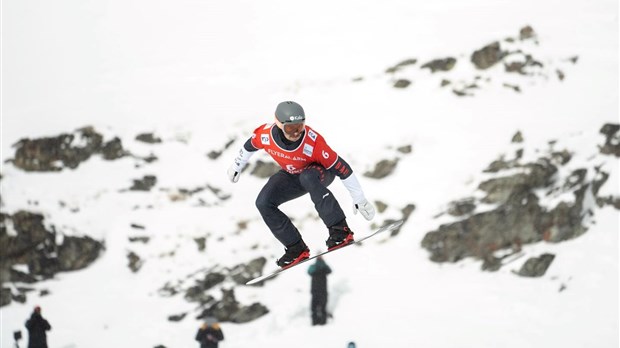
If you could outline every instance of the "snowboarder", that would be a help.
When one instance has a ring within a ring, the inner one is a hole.
[[[224,340],[224,336],[220,326],[215,318],[208,317],[203,325],[199,329],[195,337],[196,341],[200,342],[200,348],[217,348],[220,341]]]
[[[327,275],[332,272],[330,267],[325,262],[322,257],[318,257],[315,263],[308,268],[308,273],[311,277],[311,298],[312,325],[324,325],[327,320],[327,316],[326,307],[328,298]]]
[[[30,318],[26,321],[25,325],[28,331],[29,337],[28,348],[47,348],[47,342],[46,331],[52,330],[48,321],[42,317],[41,312],[41,306],[36,306]]]
[[[354,207],[354,213],[360,212],[365,219],[370,220],[375,216],[374,206],[366,199],[360,184],[349,164],[328,146],[324,138],[317,132],[305,124],[305,113],[301,105],[292,101],[278,103],[275,113],[275,122],[264,124],[254,130],[253,134],[244,144],[227,173],[233,184],[238,181],[242,170],[252,155],[260,149],[264,150],[283,168],[271,177],[257,196],[256,205],[264,221],[274,235],[285,247],[285,254],[275,262],[282,268],[288,268],[309,257],[309,250],[298,230],[291,221],[278,207],[284,203],[309,193],[319,215],[329,232],[329,238],[325,241],[329,250],[341,247],[353,241],[353,233],[348,226],[345,215],[334,195],[327,188],[337,175],[351,195]]]

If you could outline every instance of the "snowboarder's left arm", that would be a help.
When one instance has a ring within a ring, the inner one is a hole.
[[[336,162],[328,170],[340,178],[343,184],[349,192],[353,201],[353,209],[355,214],[359,211],[366,220],[372,220],[375,214],[374,206],[366,199],[362,188],[356,176],[350,166],[345,160],[338,156]]]
[[[363,190],[352,169],[349,164],[334,151],[329,146],[322,136],[318,136],[316,142],[316,149],[318,160],[323,166],[340,178],[342,182],[349,192],[353,201],[353,211],[355,215],[359,211],[366,220],[373,220],[375,213],[375,208],[365,197]]]

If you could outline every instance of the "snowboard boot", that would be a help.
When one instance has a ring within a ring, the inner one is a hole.
[[[349,228],[345,220],[342,221],[333,226],[329,227],[329,231],[330,237],[325,241],[329,251],[342,247],[354,241],[353,234],[354,234]]]
[[[310,254],[309,249],[301,238],[298,242],[286,248],[285,249],[285,254],[281,258],[276,261],[276,264],[283,269],[289,268],[302,261],[309,258]]]

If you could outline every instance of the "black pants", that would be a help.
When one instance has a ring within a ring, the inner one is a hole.
[[[279,205],[309,193],[316,209],[325,226],[329,227],[345,219],[345,215],[333,194],[327,188],[333,181],[335,176],[320,165],[314,164],[309,166],[300,174],[291,174],[282,170],[271,176],[266,184],[260,192],[256,200],[256,205],[263,219],[274,235],[284,246],[289,246],[299,241],[301,237],[298,231],[289,218],[279,209]]]
[[[322,325],[326,324],[327,318],[326,306],[327,302],[327,292],[322,292],[320,293],[312,293],[311,305],[312,319],[312,325]]]

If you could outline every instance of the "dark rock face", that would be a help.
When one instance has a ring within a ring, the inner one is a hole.
[[[457,60],[455,58],[449,57],[448,58],[438,59],[433,60],[421,66],[422,69],[426,68],[430,69],[432,73],[434,73],[438,71],[449,71],[453,69],[456,64]]]
[[[95,154],[101,154],[105,160],[112,160],[123,157],[129,153],[123,149],[120,139],[116,138],[106,143],[103,142],[103,136],[95,131],[92,127],[86,127],[78,130],[71,134],[64,134],[54,137],[47,137],[36,139],[23,139],[14,145],[16,149],[15,158],[11,160],[16,167],[27,171],[59,171],[66,167],[74,169],[78,167],[80,163],[85,161]]]
[[[402,61],[394,66],[390,67],[391,68],[386,69],[386,73],[394,73],[398,71],[407,66],[416,64],[417,63],[417,59],[411,58],[413,59],[409,59]]]
[[[2,253],[0,268],[2,276],[1,282],[20,282],[33,283],[39,280],[53,277],[58,272],[77,270],[85,268],[95,260],[103,249],[103,244],[88,237],[63,236],[61,244],[57,242],[57,234],[55,230],[47,231],[43,223],[44,217],[39,214],[24,211],[20,211],[12,216],[0,212],[0,249]],[[26,264],[28,268],[28,274],[12,269],[15,264]],[[13,232],[9,234],[10,227]]]
[[[135,139],[142,142],[150,144],[155,144],[160,143],[162,142],[161,138],[160,138],[152,133],[142,133],[137,135]]]
[[[452,203],[448,208],[448,213],[461,220],[439,226],[437,230],[428,232],[420,244],[429,251],[431,260],[437,262],[455,262],[470,256],[484,261],[483,270],[498,270],[502,261],[493,254],[499,250],[520,250],[522,244],[546,241],[555,243],[576,238],[588,231],[583,218],[593,214],[584,203],[592,196],[600,204],[611,198],[596,197],[600,188],[610,176],[598,168],[579,168],[569,172],[563,170],[560,177],[559,166],[563,166],[570,161],[571,155],[568,150],[551,152],[534,162],[522,163],[519,151],[514,159],[494,161],[485,172],[492,173],[497,176],[480,183],[478,187],[485,195],[477,199],[470,198]],[[554,197],[572,195],[574,199],[564,199],[552,206],[541,204],[542,195]],[[476,213],[478,201],[484,204],[491,204],[497,206],[487,211]],[[510,175],[501,174],[510,169]],[[588,176],[588,172],[596,174]],[[550,262],[546,257],[542,260]]]
[[[395,81],[393,87],[396,88],[403,89],[408,87],[411,83],[411,81],[407,79],[399,79]]]
[[[183,286],[183,281],[178,281],[173,284],[167,283],[160,290],[160,294],[164,296],[171,296],[184,292],[184,297],[187,301],[198,304],[201,313],[197,318],[215,317],[221,322],[227,322],[242,323],[250,321],[270,312],[265,306],[259,303],[255,303],[246,306],[239,303],[235,298],[233,285],[243,285],[248,281],[262,274],[266,261],[265,257],[260,257],[245,264],[240,264],[230,268],[224,268],[216,266],[209,270],[204,271],[204,275],[196,280],[192,280],[192,284],[188,287]],[[216,299],[216,295],[218,289],[221,293],[221,297]],[[195,279],[194,274],[190,278]]]
[[[275,163],[271,162],[264,162],[260,160],[257,160],[253,169],[250,174],[256,176],[260,178],[269,178],[280,170],[281,170],[280,166]]]
[[[491,67],[499,62],[506,56],[507,52],[502,51],[500,43],[497,41],[486,46],[481,49],[474,51],[471,57],[471,61],[477,69],[485,70]]]
[[[523,265],[517,274],[524,277],[540,277],[544,275],[554,259],[556,255],[545,253],[538,257],[534,257],[527,260]]]
[[[156,176],[151,175],[147,175],[140,179],[134,180],[133,179],[133,184],[129,189],[129,190],[136,191],[149,191],[156,185],[157,181],[157,180]]]
[[[380,179],[389,176],[395,169],[398,162],[398,158],[393,160],[382,160],[376,164],[374,169],[363,174],[364,176],[376,179]]]
[[[248,306],[243,306],[235,299],[234,289],[222,289],[222,295],[221,300],[208,307],[203,310],[202,314],[198,316],[198,320],[210,316],[215,317],[220,322],[245,323],[256,319],[268,313],[269,311],[265,306],[259,303],[254,303]]]
[[[601,128],[600,133],[604,134],[606,138],[604,146],[600,146],[600,153],[605,154],[612,155],[616,157],[620,157],[620,124],[606,124]]]

